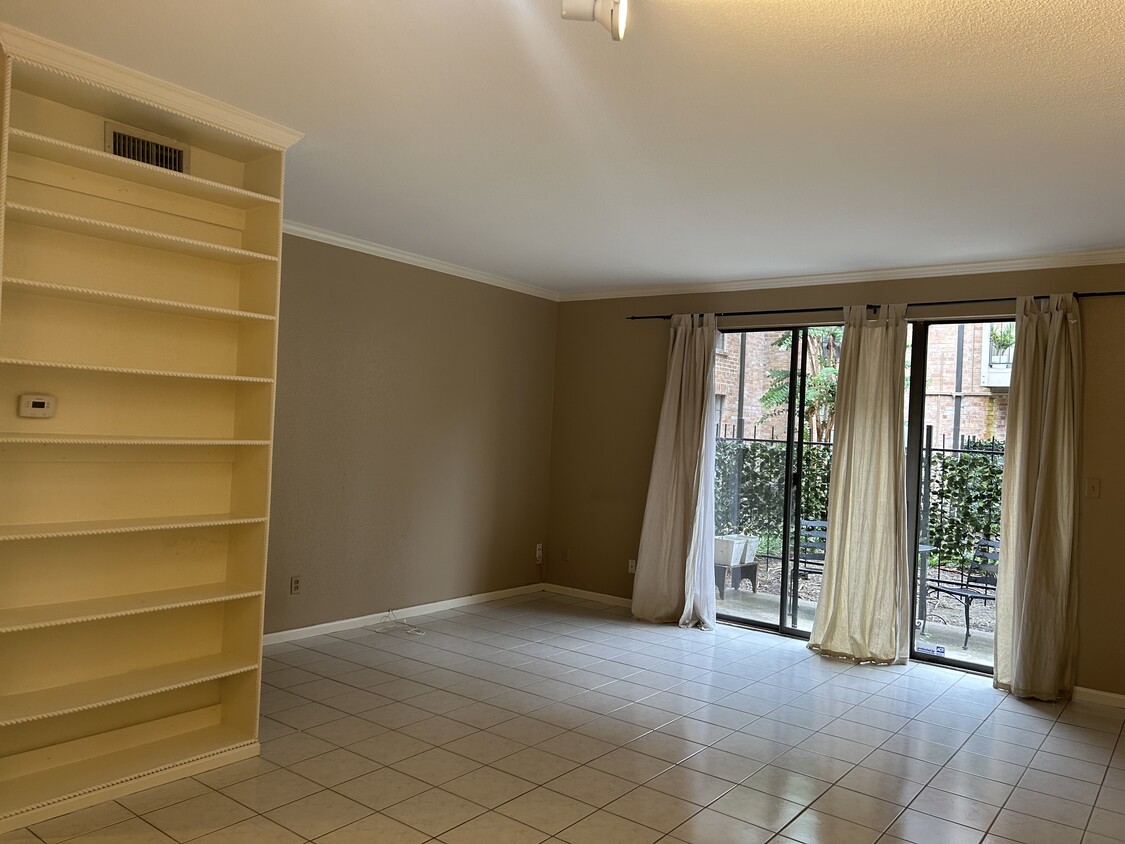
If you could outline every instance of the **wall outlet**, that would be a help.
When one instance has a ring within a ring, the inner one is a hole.
[[[631,575],[636,573],[637,563],[633,558],[628,561],[628,571]]]
[[[536,545],[536,565],[543,565],[544,553],[544,546],[541,542]]]
[[[1087,478],[1085,482],[1085,496],[1088,498],[1096,499],[1100,498],[1101,487],[1099,478]]]
[[[292,576],[290,579],[290,595],[296,595],[300,594],[302,585],[302,580],[301,576]]]

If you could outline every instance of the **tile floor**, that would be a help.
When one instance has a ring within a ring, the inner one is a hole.
[[[1125,841],[1125,710],[1078,703],[1062,706],[1022,702],[991,689],[989,679],[929,666],[857,667],[810,655],[803,642],[724,625],[712,633],[636,623],[619,607],[541,593],[411,619],[423,636],[400,627],[364,628],[266,647],[261,756],[0,836],[3,844],[142,842],[380,844],[533,844],[544,841],[589,844],[817,842],[1100,844]]]

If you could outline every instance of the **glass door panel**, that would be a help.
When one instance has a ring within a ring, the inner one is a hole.
[[[992,669],[996,603],[996,581],[1006,419],[1014,330],[1012,321],[926,325],[924,380],[916,387],[922,394],[912,403],[920,406],[911,419],[917,441],[917,521],[918,543],[916,562],[914,657]]]
[[[789,631],[809,632],[822,577],[823,555],[808,538],[826,518],[835,399],[835,382],[841,327],[729,333],[718,350],[716,372],[716,406],[720,411],[716,443],[716,580],[719,615]]]

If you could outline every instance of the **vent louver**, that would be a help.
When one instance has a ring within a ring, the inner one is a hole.
[[[112,154],[143,163],[178,172],[187,173],[189,158],[187,146],[164,137],[118,124],[106,123],[105,130],[106,138],[105,149]]]

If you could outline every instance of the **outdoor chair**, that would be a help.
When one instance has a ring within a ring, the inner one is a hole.
[[[970,636],[970,611],[973,601],[977,600],[986,602],[996,600],[996,592],[999,550],[999,541],[983,538],[978,541],[973,558],[969,565],[962,569],[960,581],[933,580],[927,584],[928,591],[949,595],[962,603],[965,613],[965,634],[963,649],[967,649]],[[924,617],[922,631],[925,632],[926,621]]]
[[[812,575],[823,575],[824,571],[828,524],[826,521],[801,519],[800,524],[800,532],[796,573],[797,577],[802,579]]]

